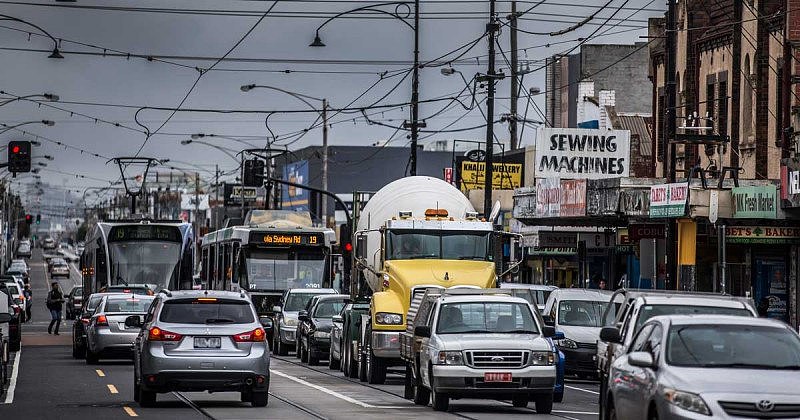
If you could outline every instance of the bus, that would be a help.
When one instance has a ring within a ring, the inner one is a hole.
[[[84,302],[88,300],[90,294],[105,291],[108,286],[127,285],[148,285],[155,293],[160,290],[191,289],[193,280],[194,244],[194,234],[191,224],[179,221],[123,220],[119,221],[98,222],[87,233],[84,250],[80,257]]]
[[[201,242],[201,287],[216,290],[245,291],[250,295],[259,316],[272,316],[274,307],[286,290],[294,288],[332,288],[335,267],[332,249],[336,242],[335,232],[330,228],[314,227],[309,213],[284,210],[250,210],[243,225],[224,228],[205,235]]]

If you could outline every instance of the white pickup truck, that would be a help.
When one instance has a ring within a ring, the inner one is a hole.
[[[653,317],[661,315],[694,314],[757,316],[752,299],[719,294],[650,290],[632,290],[619,289],[612,298],[612,302],[619,302],[618,296],[624,297],[622,305],[617,311],[617,318],[601,329],[597,350],[597,356],[600,384],[599,403],[601,420],[608,418],[608,376],[609,368],[616,358],[626,353],[637,332],[644,323]],[[602,320],[609,320],[610,305],[603,315]]]
[[[556,356],[547,338],[555,334],[554,328],[545,326],[535,314],[536,308],[522,298],[512,297],[498,289],[453,289],[445,290],[430,288],[421,296],[414,299],[407,317],[408,329],[400,335],[402,357],[406,363],[406,388],[413,388],[414,403],[425,406],[431,399],[434,410],[446,412],[451,398],[511,399],[515,407],[526,407],[531,400],[535,403],[537,413],[551,413],[553,404],[553,389],[556,378]]]

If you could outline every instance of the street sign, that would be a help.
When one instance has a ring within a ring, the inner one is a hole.
[[[464,154],[467,159],[473,162],[481,162],[485,161],[486,156],[486,152],[483,150],[479,149],[475,149],[465,152],[465,154]]]
[[[244,187],[244,192],[240,184],[230,184],[226,183],[224,186],[224,202],[226,206],[230,206],[241,205],[243,197],[246,203],[256,201],[257,195],[257,187]]]

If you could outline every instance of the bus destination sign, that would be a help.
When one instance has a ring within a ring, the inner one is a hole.
[[[149,240],[158,241],[182,242],[180,230],[174,226],[144,225],[126,225],[121,226],[115,226],[111,228],[108,237],[108,242],[135,241]]]
[[[251,232],[250,237],[250,243],[259,245],[278,246],[308,245],[313,246],[320,245],[324,245],[324,239],[322,233],[279,233],[257,232]]]

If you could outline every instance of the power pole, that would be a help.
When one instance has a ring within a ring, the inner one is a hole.
[[[216,208],[219,207],[219,190],[220,186],[219,181],[219,168],[218,164],[215,164],[215,206],[212,211],[213,216],[214,220],[214,229],[217,230],[219,229],[219,210]]]
[[[487,28],[489,45],[488,58],[489,63],[486,78],[487,89],[488,89],[487,95],[486,124],[487,122],[485,169],[485,181],[484,186],[485,190],[484,205],[484,217],[488,218],[490,214],[492,206],[493,157],[493,144],[494,140],[493,127],[494,113],[495,67],[495,47],[496,35],[499,28],[496,22],[495,11],[495,0],[490,0],[490,19]]]
[[[515,150],[518,145],[517,119],[519,83],[518,78],[518,56],[517,47],[518,43],[517,38],[517,24],[518,18],[517,14],[516,1],[511,1],[511,8],[510,22],[511,72],[512,77],[511,82],[511,100],[510,109],[511,117],[509,121],[510,143],[510,149]]]
[[[676,61],[677,57],[676,32],[676,0],[668,0],[668,7],[666,18],[665,70],[665,140],[669,146],[666,173],[668,183],[674,183],[676,179],[676,145],[674,141],[676,133]],[[672,218],[667,220],[666,257],[666,289],[678,289],[678,263],[677,259],[678,249],[678,237],[677,220]]]
[[[328,135],[327,112],[327,99],[322,99],[322,113],[323,127],[322,132],[323,136],[322,157],[322,189],[328,191]],[[328,217],[327,196],[323,194],[321,197],[321,209],[323,222],[325,227],[328,227]]]
[[[417,150],[419,123],[419,60],[419,16],[420,0],[415,0],[414,19],[414,59],[412,79],[411,116],[410,129],[411,127],[411,145],[410,168],[410,175],[414,177],[417,173]]]

